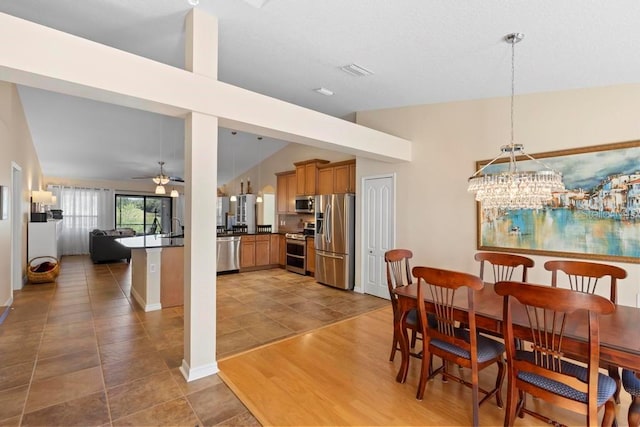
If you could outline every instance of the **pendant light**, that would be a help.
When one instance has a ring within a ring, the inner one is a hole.
[[[261,143],[262,137],[260,136],[258,137],[257,138],[258,142],[259,156],[259,160],[258,181],[258,189],[259,189],[256,200],[256,203],[262,203],[263,201],[262,193],[261,180],[261,165],[262,161],[261,148]]]
[[[561,173],[552,169],[542,162],[525,153],[523,145],[514,143],[514,135],[515,61],[515,44],[521,41],[525,35],[521,33],[512,33],[504,37],[505,41],[511,44],[511,118],[511,140],[509,144],[501,147],[501,153],[487,164],[473,174],[468,180],[468,192],[475,192],[475,200],[481,203],[483,209],[495,208],[507,210],[522,209],[540,209],[551,201],[554,193],[565,191]],[[517,155],[521,155],[543,166],[544,170],[524,171],[519,171],[517,167]],[[494,173],[481,173],[503,155],[508,155],[509,163],[507,171]]]
[[[232,175],[232,180],[235,179],[235,165],[236,161],[235,146],[235,140],[232,146],[233,153],[232,151],[233,158],[232,169],[233,172]],[[231,203],[232,202],[236,202],[237,198],[235,194],[232,194],[230,198]],[[231,134],[235,136],[237,133],[236,131],[232,131]]]

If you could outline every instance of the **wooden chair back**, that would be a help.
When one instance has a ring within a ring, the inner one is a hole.
[[[485,263],[492,267],[493,277],[492,283],[501,281],[519,280],[513,277],[515,271],[522,266],[522,275],[520,281],[527,282],[527,268],[534,268],[534,261],[528,257],[506,253],[488,252],[479,252],[475,254],[475,260],[480,262],[480,278],[485,281]]]
[[[566,275],[571,289],[581,292],[591,294],[595,293],[599,280],[605,277],[609,276],[610,299],[613,303],[617,303],[617,280],[627,278],[627,271],[617,266],[583,261],[557,260],[552,260],[545,263],[544,268],[552,273],[551,285],[556,288],[558,284],[558,272],[563,271]]]
[[[388,288],[394,316],[397,315],[398,307],[398,303],[397,296],[392,292],[396,288],[412,284],[412,278],[409,261],[413,255],[411,251],[406,249],[393,249],[385,252],[386,273]],[[414,349],[417,339],[421,339],[418,335],[419,325],[414,315],[412,321],[406,321],[404,327],[411,329],[412,333],[410,347]],[[389,360],[393,362],[397,350],[399,350],[398,344],[399,338],[394,329],[394,335]],[[410,356],[421,357],[419,353],[410,352]]]
[[[417,399],[422,400],[428,379],[441,373],[444,378],[451,378],[472,388],[473,425],[479,425],[479,406],[495,395],[498,406],[502,407],[501,389],[504,377],[504,363],[503,358],[504,348],[501,343],[496,342],[477,333],[474,303],[474,292],[484,288],[484,282],[477,276],[464,273],[427,267],[413,267],[412,274],[416,277],[418,285],[417,296],[418,321],[421,325],[424,343],[422,365],[417,394]],[[479,387],[479,371],[495,363],[499,366],[495,386],[492,390],[486,390]],[[457,376],[447,370],[446,360],[471,370],[470,377]],[[443,359],[443,366],[433,371],[431,367],[431,361],[433,354]],[[429,316],[435,317],[432,322],[428,322],[425,296],[429,301]],[[483,356],[480,361],[478,346],[482,346]],[[454,309],[464,307],[464,299],[467,304],[467,311]],[[456,293],[462,293],[461,297],[456,300]],[[479,393],[483,393],[484,397],[480,400]],[[456,327],[464,324],[464,328]]]
[[[388,287],[394,310],[396,309],[396,297],[392,291],[398,287],[412,284],[412,278],[410,266],[410,260],[413,255],[411,251],[407,249],[393,249],[386,252],[384,257],[386,264],[386,274]]]
[[[484,284],[479,277],[465,273],[428,267],[414,267],[412,271],[418,282],[417,298],[418,318],[423,325],[427,325],[427,313],[424,301],[425,294],[433,302],[434,310],[430,311],[434,316],[437,324],[437,328],[424,328],[430,339],[436,339],[447,342],[470,352],[472,360],[477,360],[476,328],[473,291],[482,289]],[[458,291],[465,292],[468,306],[466,319],[454,319],[454,304],[455,296]],[[466,341],[456,334],[456,321],[467,323],[470,333],[470,341]]]
[[[506,418],[505,425],[513,425],[517,410],[515,402],[516,389],[551,402],[567,409],[586,414],[589,426],[597,422],[597,409],[599,354],[599,316],[612,313],[615,309],[615,305],[607,299],[597,295],[560,288],[517,282],[503,281],[495,284],[495,292],[504,297],[503,308],[504,333],[508,367],[509,387]],[[588,346],[587,365],[588,372],[586,382],[573,376],[564,361],[566,357],[563,347],[563,337],[566,331],[574,331],[581,328],[588,325]],[[587,404],[554,393],[522,380],[520,376],[523,372],[537,375],[569,386],[587,395]],[[526,316],[519,317],[520,322],[525,321],[528,334],[519,337],[531,343],[531,352],[516,352],[513,318],[516,301],[519,309],[525,308]],[[528,410],[523,411],[543,419],[547,418]]]

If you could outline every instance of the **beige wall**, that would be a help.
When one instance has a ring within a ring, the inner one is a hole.
[[[22,253],[19,255],[23,265],[22,270],[25,276],[26,256],[26,232],[28,220],[30,189],[40,189],[41,179],[41,168],[32,141],[20,99],[15,85],[0,81],[0,153],[0,184],[11,190],[12,161],[22,169],[22,214],[20,218],[14,218],[11,212],[8,220],[0,220],[0,306],[5,305],[12,299],[11,276],[11,227],[14,220],[20,221],[21,225]]]
[[[359,184],[363,176],[391,173],[396,173],[396,247],[406,247],[414,250],[414,264],[429,265],[477,273],[478,267],[473,258],[476,248],[476,222],[474,197],[466,191],[468,177],[475,172],[475,160],[490,159],[498,155],[500,146],[509,143],[509,97],[461,102],[418,106],[358,113],[356,122],[414,141],[413,163],[390,164],[358,158],[357,179]],[[517,96],[515,104],[515,138],[531,154],[549,151],[640,139],[640,84]],[[629,276],[619,284],[619,303],[636,306],[636,296],[640,290],[640,264],[615,263],[628,271]],[[542,266],[549,257],[533,256],[537,265],[529,278],[533,282],[548,283],[550,276]],[[360,283],[361,261],[358,248],[356,263],[357,276],[356,283]],[[361,234],[359,229],[356,242],[361,244]]]

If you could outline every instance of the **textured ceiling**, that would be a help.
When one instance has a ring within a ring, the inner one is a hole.
[[[510,89],[510,48],[501,38],[509,32],[525,32],[525,40],[516,47],[516,93],[527,93],[640,82],[640,55],[636,54],[640,38],[640,3],[636,0],[597,1],[579,0],[500,1],[424,0],[270,0],[260,8],[238,0],[200,0],[198,7],[219,18],[219,80],[342,118],[356,111],[509,95]],[[170,148],[171,143],[182,140],[182,124],[174,119],[161,119],[145,113],[21,87],[22,96],[38,153],[73,152],[73,160],[40,155],[45,174],[97,178],[113,173],[118,177],[151,173],[156,166],[159,140],[167,141],[163,153],[170,173],[181,174],[181,148]],[[178,67],[183,67],[184,17],[191,7],[186,0],[22,0],[0,2],[0,11]],[[125,162],[118,156],[117,171],[85,166],[87,158],[115,156],[120,145],[132,152]],[[372,76],[356,78],[343,72],[340,67],[353,62],[375,72]],[[230,164],[228,132],[221,131],[220,169]],[[240,161],[250,166],[258,160],[254,150],[245,150]],[[328,98],[312,91],[322,86],[336,93]],[[270,141],[272,153],[283,145]]]

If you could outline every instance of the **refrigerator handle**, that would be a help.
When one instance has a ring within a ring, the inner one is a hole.
[[[332,233],[331,224],[331,205],[327,203],[326,212],[326,217],[330,220],[325,220],[325,226],[326,232],[325,234],[327,243],[331,243],[331,237]]]
[[[340,259],[340,260],[344,259],[344,256],[342,255],[332,255],[324,253],[316,252],[316,253],[319,257],[336,259]]]

